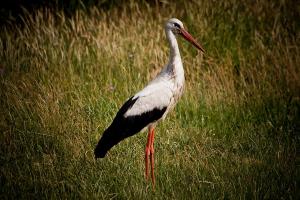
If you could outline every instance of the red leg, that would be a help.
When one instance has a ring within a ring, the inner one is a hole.
[[[151,140],[150,149],[150,153],[151,169],[151,174],[153,189],[155,185],[154,167],[154,134],[155,136],[154,128],[152,128],[151,133]]]
[[[151,138],[151,128],[149,128],[148,136],[147,141],[146,147],[145,150],[145,177],[147,181],[148,178],[148,157],[150,156],[150,152]]]

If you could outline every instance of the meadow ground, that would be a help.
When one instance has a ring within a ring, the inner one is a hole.
[[[92,199],[283,199],[299,199],[299,185],[300,79],[299,67],[300,62],[299,5],[294,1],[209,1],[203,0],[189,2],[181,1],[151,5],[142,1],[129,3],[104,9],[95,7],[75,11],[72,16],[68,16],[62,11],[44,8],[23,15],[19,24],[12,23],[2,26],[0,36],[0,153],[0,199],[28,198],[39,199],[75,198]],[[156,190],[152,191],[151,184],[144,181],[144,151],[147,133],[141,133],[124,141],[110,151],[105,159],[95,161],[93,150],[102,132],[111,122],[116,112],[125,100],[140,89],[159,72],[168,59],[168,45],[165,38],[163,23],[172,16],[182,20],[189,31],[202,44],[206,51],[204,56],[183,40],[179,41],[185,69],[186,81],[185,93],[175,109],[164,122],[158,125],[155,143],[156,153]]]

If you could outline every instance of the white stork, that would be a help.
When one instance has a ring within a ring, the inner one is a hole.
[[[196,41],[184,28],[182,22],[176,18],[172,18],[165,23],[165,31],[170,47],[170,53],[169,62],[155,78],[143,89],[127,100],[117,113],[112,123],[104,132],[94,151],[96,158],[103,158],[110,149],[124,139],[133,135],[141,131],[143,128],[148,127],[148,137],[145,152],[145,173],[146,181],[148,178],[148,163],[149,157],[151,164],[151,176],[153,188],[155,184],[154,169],[154,130],[156,125],[160,120],[165,118],[167,114],[175,105],[181,96],[182,94],[185,80],[184,75],[184,71],[178,45],[176,38],[177,34],[181,36],[191,43],[200,50],[204,52],[203,48]]]

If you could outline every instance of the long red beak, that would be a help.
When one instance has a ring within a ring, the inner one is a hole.
[[[199,44],[197,42],[186,30],[182,28],[181,30],[180,28],[180,35],[184,36],[183,37],[197,48],[200,50],[204,53],[205,53],[205,52],[202,46]]]

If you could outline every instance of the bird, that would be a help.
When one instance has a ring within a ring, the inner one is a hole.
[[[184,27],[182,22],[175,18],[171,18],[164,24],[165,32],[170,48],[169,61],[162,69],[160,73],[141,90],[127,100],[121,107],[117,113],[110,126],[105,130],[94,151],[95,158],[104,158],[109,150],[123,140],[138,133],[142,130],[148,128],[148,133],[145,151],[145,177],[148,181],[149,173],[149,159],[151,164],[151,180],[153,188],[155,184],[154,167],[154,144],[155,128],[158,123],[165,118],[168,113],[173,109],[182,95],[185,81],[184,70],[176,37],[181,36],[192,44],[198,49],[204,53],[205,52],[203,48],[187,31]]]

